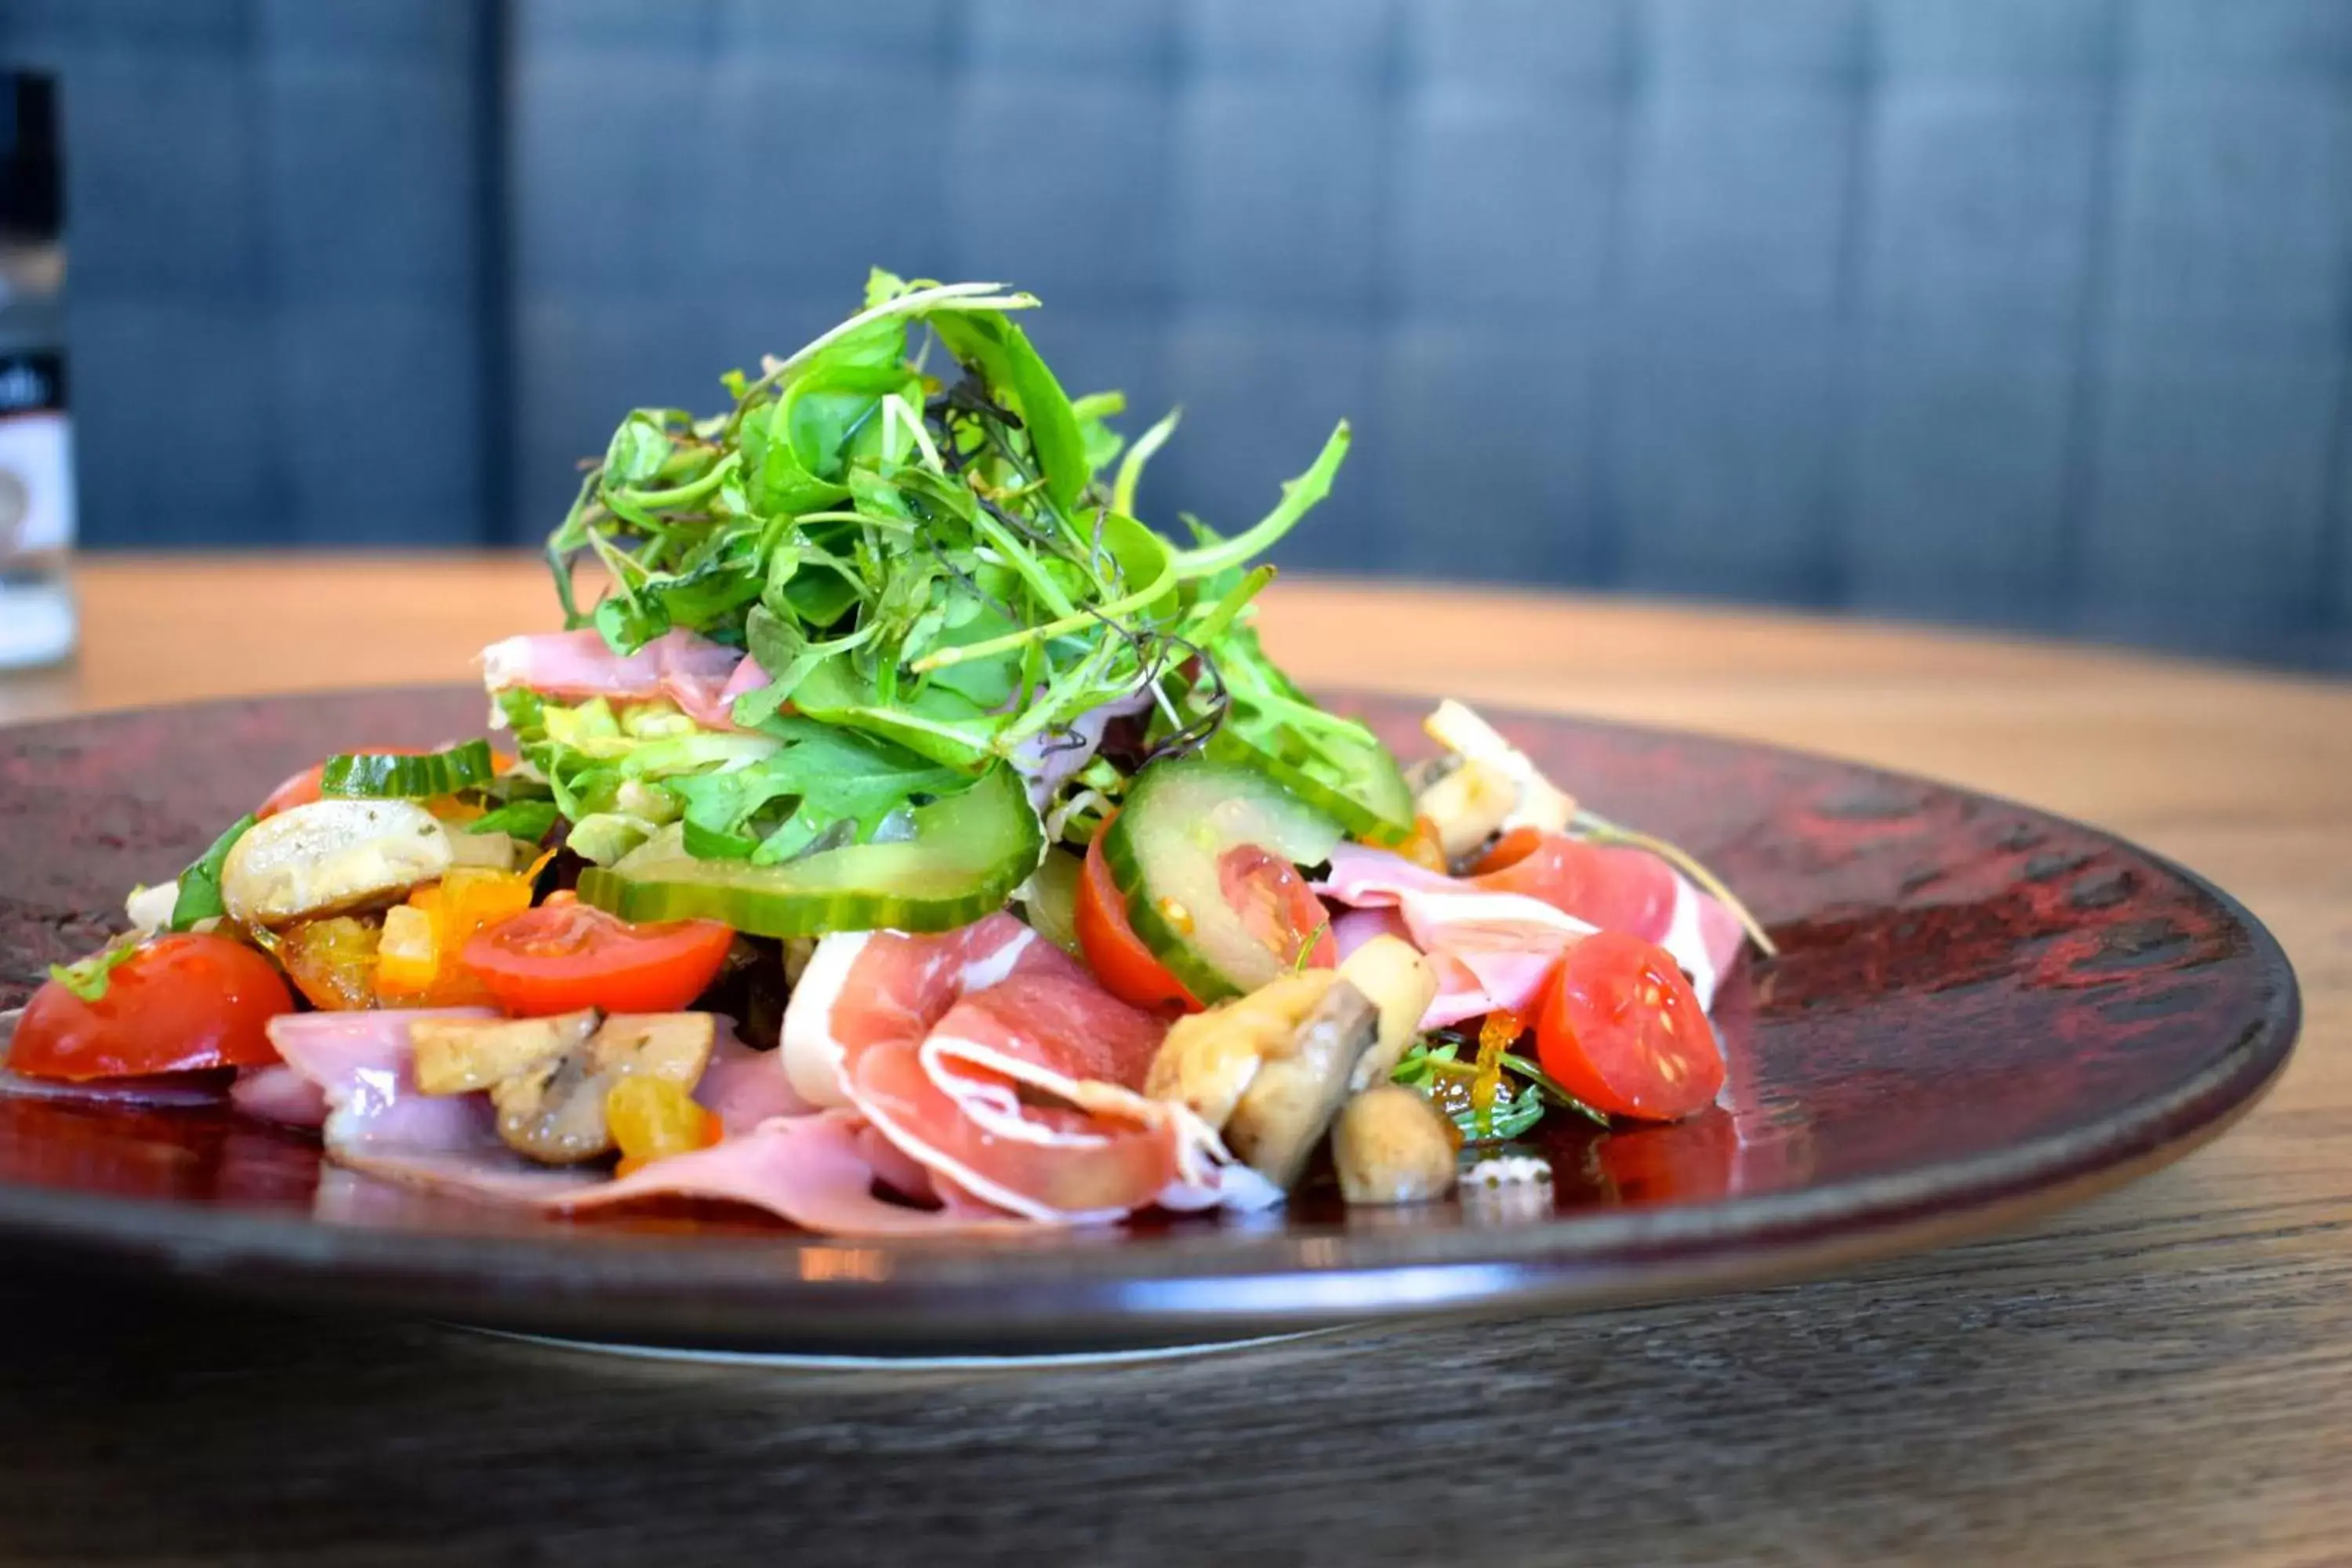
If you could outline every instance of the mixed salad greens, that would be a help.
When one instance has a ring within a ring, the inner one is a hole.
[[[1351,439],[1344,421],[1259,520],[1226,536],[1186,516],[1180,538],[1138,519],[1139,485],[1177,416],[1124,440],[1120,394],[1068,395],[1019,326],[1035,299],[994,284],[913,281],[875,270],[858,312],[789,356],[727,375],[724,410],[635,409],[620,424],[546,547],[566,629],[485,649],[484,679],[509,742],[341,753],[289,780],[166,887],[132,895],[132,931],[38,993],[14,1033],[12,1080],[92,1081],[234,1067],[259,1097],[315,1109],[339,1157],[360,1163],[359,1111],[338,1089],[351,1039],[305,1023],[310,1014],[379,1014],[411,1093],[479,1098],[505,1153],[559,1167],[619,1156],[622,1189],[656,1165],[682,1184],[835,1229],[886,1223],[854,1205],[811,1216],[811,1187],[747,1200],[741,1174],[695,1177],[721,1150],[877,1136],[898,1152],[875,1179],[936,1211],[1066,1220],[1244,1200],[1293,1184],[1328,1138],[1342,1190],[1360,1201],[1413,1201],[1452,1186],[1458,1151],[1523,1137],[1549,1107],[1592,1117],[1676,1118],[1706,1106],[1724,1077],[1703,1005],[1754,921],[1687,856],[1590,813],[1474,713],[1448,702],[1428,725],[1447,752],[1412,780],[1368,728],[1316,704],[1265,654],[1251,608],[1275,571],[1258,559],[1329,494]],[[779,1047],[757,1093],[739,1092],[742,1054]]]

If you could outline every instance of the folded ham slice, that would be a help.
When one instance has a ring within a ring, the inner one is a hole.
[[[767,684],[767,673],[742,653],[686,630],[672,630],[626,657],[613,652],[594,629],[511,637],[485,648],[480,656],[486,688],[492,693],[520,688],[555,698],[646,700],[666,696],[705,729],[731,730],[733,699]]]
[[[835,934],[823,940],[789,1003],[782,1033],[785,1066],[799,1091],[820,1104],[852,1106],[902,1153],[929,1171],[938,1184],[1035,1220],[1063,1224],[1108,1222],[1154,1202],[1187,1208],[1220,1203],[1255,1207],[1280,1195],[1226,1161],[1213,1133],[1181,1108],[1145,1097],[1139,1089],[1166,1024],[1108,995],[1074,961],[1002,912],[955,931],[922,936],[889,931]]]
[[[824,1234],[861,1237],[996,1234],[1029,1228],[1026,1221],[961,1203],[930,1209],[889,1202],[875,1194],[877,1170],[865,1151],[862,1126],[853,1113],[835,1110],[771,1120],[747,1133],[706,1149],[654,1163],[627,1176],[567,1194],[551,1206],[577,1212],[658,1197],[690,1197],[745,1204]]]
[[[590,1173],[535,1165],[508,1148],[498,1137],[494,1112],[485,1095],[427,1096],[415,1085],[410,1026],[420,1019],[494,1017],[486,1008],[294,1014],[271,1020],[267,1029],[287,1067],[314,1087],[328,1109],[320,1131],[331,1155],[348,1167],[404,1184],[498,1199],[530,1202],[595,1181]],[[270,1093],[294,1098],[281,1080],[271,1082]]]
[[[1423,1020],[1425,1028],[1446,1026],[1501,1007],[1524,1016],[1538,1000],[1542,983],[1565,946],[1597,929],[1622,931],[1657,943],[1689,974],[1702,1006],[1707,1006],[1745,936],[1737,915],[1662,860],[1638,848],[1587,845],[1549,835],[1543,848],[1522,863],[1474,878],[1454,878],[1426,869],[1388,851],[1346,843],[1334,850],[1328,876],[1314,890],[1354,911],[1335,921],[1334,932],[1343,955],[1383,930],[1405,936],[1437,963],[1442,989]]]
[[[326,1106],[325,1140],[337,1163],[371,1175],[441,1193],[571,1212],[660,1197],[692,1197],[746,1204],[815,1231],[858,1236],[982,1232],[1024,1224],[957,1195],[933,1194],[917,1172],[908,1196],[942,1205],[934,1210],[891,1203],[875,1194],[877,1170],[854,1116],[810,1113],[769,1054],[755,1052],[724,1033],[695,1095],[719,1116],[726,1137],[712,1148],[654,1163],[625,1178],[608,1181],[600,1171],[548,1168],[524,1160],[499,1142],[486,1096],[425,1097],[414,1085],[409,1026],[421,1017],[487,1016],[461,1010],[298,1015],[272,1022],[272,1037],[289,1064],[246,1079],[256,1111],[269,1104],[299,1115],[306,1088]]]

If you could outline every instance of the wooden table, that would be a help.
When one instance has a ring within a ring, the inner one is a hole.
[[[325,1320],[0,1275],[0,1562],[286,1563],[935,1561],[1332,1563],[2352,1562],[2352,688],[2153,658],[1727,611],[1326,584],[1280,586],[1266,597],[1266,640],[1309,684],[1375,685],[1766,737],[2011,794],[2140,838],[2236,891],[2282,938],[2305,984],[2305,1044],[2281,1086],[2235,1132],[2177,1167],[2022,1233],[1818,1283],[1653,1309],[1468,1326],[1398,1328],[1151,1368],[997,1373],[780,1374],[588,1359],[420,1325]],[[0,720],[239,691],[465,677],[473,647],[552,619],[537,569],[511,559],[106,563],[84,570],[89,647],[78,669],[0,685]]]

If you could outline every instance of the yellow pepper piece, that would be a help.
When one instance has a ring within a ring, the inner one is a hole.
[[[373,1004],[379,928],[373,921],[348,915],[294,923],[281,933],[276,952],[289,978],[313,1006],[323,1011],[365,1009]]]
[[[375,983],[378,994],[388,1000],[418,998],[429,990],[439,967],[437,937],[431,913],[411,902],[387,910],[378,947]]]
[[[415,889],[406,903],[386,911],[384,940],[379,950],[375,989],[383,1000],[422,1005],[459,1005],[487,1001],[487,993],[458,961],[465,945],[482,930],[530,909],[534,879],[529,874],[461,866],[452,868],[438,883]]]
[[[472,937],[485,928],[520,914],[531,906],[532,880],[528,875],[478,867],[457,866],[446,872],[441,883],[437,922],[443,941],[443,950],[453,959]]]
[[[719,1118],[693,1100],[688,1089],[674,1082],[649,1075],[635,1074],[623,1078],[607,1091],[604,1108],[608,1129],[621,1157],[615,1173],[625,1176],[652,1162],[709,1147],[719,1142],[723,1131]]]

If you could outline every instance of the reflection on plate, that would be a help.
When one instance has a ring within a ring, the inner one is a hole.
[[[13,1247],[104,1258],[231,1288],[328,1299],[564,1339],[825,1355],[1086,1353],[1259,1337],[1401,1312],[1616,1301],[1737,1285],[1970,1233],[2176,1158],[2250,1103],[2283,1064],[2297,1025],[2294,983],[2274,942],[2239,906],[2183,870],[2101,833],[2003,802],[1831,761],[1728,742],[1559,720],[1505,717],[1504,731],[1598,809],[1675,837],[1736,884],[1771,927],[1783,954],[1734,974],[1716,1007],[1733,1071],[1720,1105],[1684,1124],[1601,1131],[1560,1116],[1538,1125],[1533,1143],[1555,1171],[1550,1187],[1472,1190],[1456,1205],[1349,1213],[1327,1184],[1269,1216],[1191,1218],[988,1244],[835,1242],[716,1208],[567,1222],[392,1188],[322,1166],[313,1142],[203,1108],[109,1107],[0,1098],[0,1232]],[[102,940],[121,889],[185,861],[223,821],[298,764],[353,742],[433,742],[479,722],[478,693],[442,689],[208,704],[0,731],[0,1008],[16,1005],[46,967]],[[1370,700],[1342,703],[1409,748],[1416,707]]]

